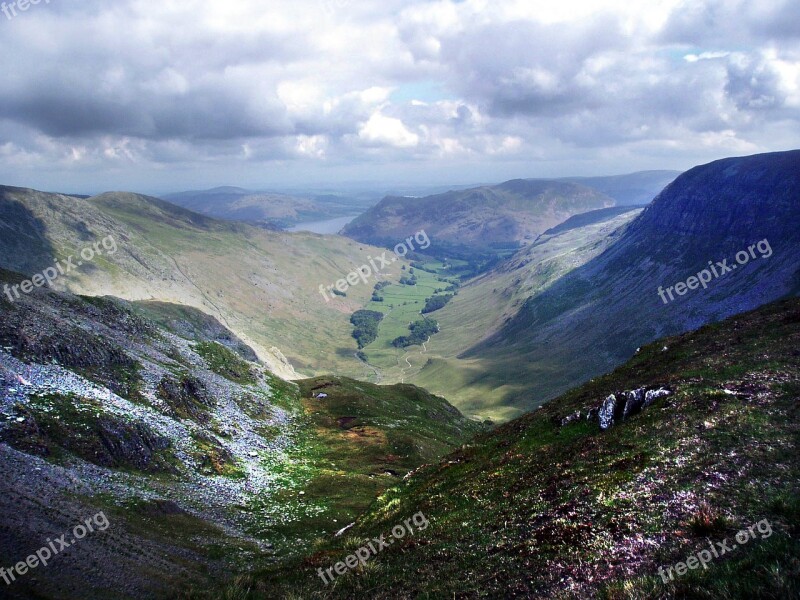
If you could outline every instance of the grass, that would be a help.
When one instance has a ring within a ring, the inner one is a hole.
[[[383,377],[389,381],[403,381],[410,370],[421,368],[419,352],[422,348],[398,349],[391,344],[395,339],[409,334],[409,324],[422,319],[421,312],[426,303],[426,299],[434,295],[436,291],[444,289],[451,285],[453,280],[447,280],[441,275],[437,275],[415,268],[414,273],[417,278],[417,284],[413,286],[393,284],[381,290],[380,295],[384,298],[383,302],[369,302],[365,309],[383,313],[384,317],[379,326],[377,338],[363,350],[369,363],[381,370]],[[409,367],[406,359],[412,362],[413,367]]]
[[[192,347],[204,359],[212,371],[240,385],[253,385],[258,381],[249,363],[221,343],[213,342],[199,342]]]
[[[262,453],[262,461],[274,478],[272,487],[258,494],[246,507],[248,513],[259,516],[250,533],[271,541],[278,556],[294,556],[353,521],[384,491],[397,483],[402,476],[426,462],[436,460],[483,429],[481,425],[465,419],[445,401],[412,386],[383,387],[344,378],[317,378],[298,382],[300,386],[292,392],[303,410],[290,432],[293,442],[289,453]],[[323,392],[327,398],[315,398]]]
[[[800,461],[797,452],[800,300],[791,300],[647,347],[625,366],[568,393],[539,410],[480,437],[380,495],[343,539],[321,541],[305,556],[253,574],[248,598],[453,598],[533,597],[670,598],[797,598],[800,569],[799,527]],[[315,574],[348,553],[347,549],[383,532],[421,510],[432,526],[415,538],[386,550],[363,569],[355,569],[326,589]],[[607,394],[646,385],[667,385],[674,393],[606,432],[583,418],[561,427],[564,416],[597,406]],[[713,541],[720,541],[766,519],[774,535],[744,544],[731,554],[666,585],[658,574],[659,567],[677,564]]]

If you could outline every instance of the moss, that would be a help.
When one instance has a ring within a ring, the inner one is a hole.
[[[195,446],[194,456],[199,465],[199,472],[205,475],[216,475],[236,479],[246,478],[246,472],[238,463],[233,455],[220,443],[210,435],[198,432],[191,435]]]
[[[250,364],[225,346],[217,342],[199,342],[192,347],[206,362],[210,370],[240,385],[250,385],[258,383],[258,379]]]

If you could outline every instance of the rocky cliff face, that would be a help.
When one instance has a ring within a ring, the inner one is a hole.
[[[499,361],[520,360],[524,374],[529,365],[553,371],[552,378],[530,377],[529,395],[509,399],[520,405],[552,396],[577,382],[610,369],[631,356],[637,347],[654,339],[692,329],[800,292],[800,151],[794,151],[719,161],[690,170],[666,188],[603,254],[567,275],[544,292],[529,299],[521,311],[498,334],[465,354]],[[697,277],[706,270],[705,285]]]

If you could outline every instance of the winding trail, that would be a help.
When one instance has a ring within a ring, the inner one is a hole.
[[[407,351],[403,358],[408,365],[408,367],[401,369],[401,383],[404,383],[406,372],[410,369],[414,367],[409,360],[409,355],[413,353]],[[427,353],[427,345],[431,340],[432,336],[429,335],[427,340],[422,345],[422,350],[417,354],[423,355]]]

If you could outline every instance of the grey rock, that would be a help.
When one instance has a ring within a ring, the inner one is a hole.
[[[671,391],[663,387],[651,388],[642,387],[634,390],[624,391],[609,395],[600,407],[589,411],[588,418],[593,419],[596,413],[601,430],[605,430],[640,412],[651,405],[658,399],[670,395]]]

